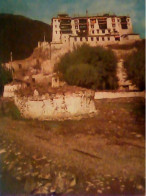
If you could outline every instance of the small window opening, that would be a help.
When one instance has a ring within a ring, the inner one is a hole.
[[[22,65],[20,64],[18,64],[20,70],[22,67]]]
[[[120,37],[115,37],[115,41],[120,41]]]

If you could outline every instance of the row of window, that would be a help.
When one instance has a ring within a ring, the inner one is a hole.
[[[105,37],[101,37],[101,39],[99,40],[99,37],[97,37],[94,39],[93,37],[89,38],[90,37],[85,37],[85,41],[100,41],[105,41]],[[115,41],[120,41],[120,37],[115,37]],[[74,41],[78,41],[76,36],[75,38],[74,36]],[[79,41],[83,41],[83,37],[78,38],[81,40]],[[110,41],[110,37],[107,37],[107,40]]]
[[[95,33],[99,34],[100,30],[98,28],[95,32],[95,30],[92,30],[92,34],[96,34]],[[105,29],[102,29],[101,32],[104,33],[105,33]],[[108,33],[112,32],[109,30],[108,30],[107,29]]]
[[[100,30],[95,30],[97,31],[93,30],[92,29],[92,34],[96,34],[95,33],[99,34]],[[106,30],[104,29],[100,31],[103,33],[103,34],[107,32],[104,31]],[[112,30],[108,30],[108,33],[112,32],[110,31]],[[114,28],[114,32],[118,32],[115,30]],[[57,31],[55,31],[56,33],[57,35]],[[75,32],[78,33],[78,31]]]
[[[75,26],[75,29],[78,29],[79,28],[77,23]],[[116,24],[114,23],[112,23],[112,27],[116,27]],[[91,24],[91,28],[94,28],[96,26],[93,24]],[[57,28],[57,25],[55,25],[55,28]],[[59,27],[60,27],[60,26],[59,25]]]
[[[90,19],[91,24],[92,23],[96,23],[96,19]],[[115,18],[112,18],[112,22],[114,23],[116,21]],[[53,21],[58,22],[56,21],[60,22],[60,20],[56,20],[56,19]],[[78,20],[74,20],[75,23],[78,23]],[[117,22],[120,22],[120,19],[117,19]],[[128,17],[126,21],[129,22],[129,21]],[[86,20],[86,19],[85,18],[85,20]],[[98,19],[97,18],[97,20],[98,20]],[[121,19],[121,21],[122,21],[122,20]]]

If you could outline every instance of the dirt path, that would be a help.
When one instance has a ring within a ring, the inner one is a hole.
[[[24,192],[29,193],[48,193],[54,190],[57,193],[86,193],[103,195],[101,194],[125,193],[137,193],[138,194],[144,193],[144,117],[141,113],[141,105],[144,101],[141,99],[120,99],[122,100],[104,101],[97,101],[97,107],[100,114],[93,118],[76,121],[53,122],[46,122],[19,120],[17,121],[5,116],[0,118],[0,149],[4,149],[8,152],[3,153],[3,170],[8,170],[15,176],[18,181],[23,182],[24,186]]]

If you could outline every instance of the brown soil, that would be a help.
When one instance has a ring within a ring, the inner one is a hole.
[[[11,156],[15,153],[20,152],[19,161],[28,163],[26,164],[31,166],[32,170],[26,167],[27,172],[32,173],[36,172],[40,175],[46,162],[50,160],[52,164],[50,184],[53,180],[58,172],[63,171],[67,173],[73,173],[76,177],[76,184],[73,189],[73,193],[94,194],[102,195],[103,194],[144,194],[144,144],[144,135],[145,131],[144,122],[144,99],[140,98],[123,98],[125,99],[105,100],[96,101],[96,105],[99,112],[94,118],[85,119],[73,121],[69,120],[60,122],[56,121],[44,122],[29,120],[13,120],[12,118],[5,116],[1,116],[0,121],[0,149],[3,148],[11,152]],[[11,162],[9,156],[5,156],[5,162],[9,157],[9,162]],[[41,161],[41,157],[45,157],[45,162]],[[20,167],[15,164],[14,169]],[[4,169],[7,169],[6,164],[4,164]],[[37,164],[31,164],[35,160]],[[36,165],[39,165],[40,169],[37,169]],[[11,160],[15,162],[15,157]]]

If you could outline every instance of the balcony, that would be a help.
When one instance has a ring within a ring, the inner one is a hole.
[[[66,29],[71,29],[72,28],[71,25],[60,25],[60,28],[61,30]]]
[[[79,19],[79,23],[82,24],[87,24],[87,19]]]
[[[60,23],[62,25],[66,25],[71,24],[71,20],[69,19],[65,20],[61,20]]]
[[[70,29],[62,29],[61,32],[63,34],[72,34],[72,30]]]
[[[87,25],[79,25],[79,29],[82,30],[87,30]]]

